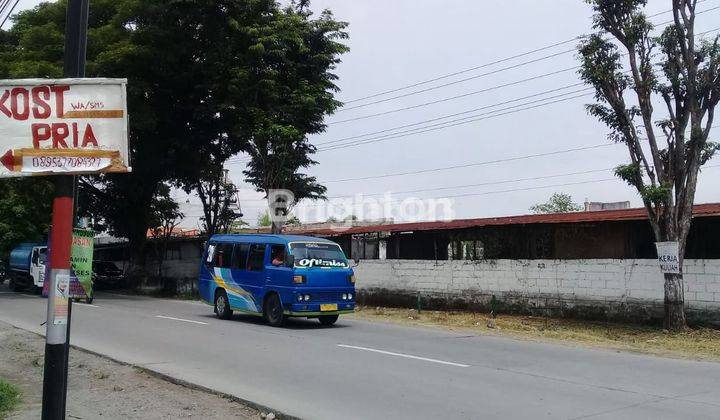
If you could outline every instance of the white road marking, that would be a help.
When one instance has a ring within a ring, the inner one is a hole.
[[[78,305],[91,307],[98,308],[101,307],[93,304],[91,304],[81,302],[74,302],[73,305]]]
[[[459,367],[470,367],[470,365],[452,362],[434,359],[411,355],[381,350],[363,347],[350,345],[338,344],[338,347],[355,349],[360,350],[368,351],[383,354],[407,358],[424,361],[441,364]]]
[[[166,316],[158,315],[155,317],[159,318],[172,320],[185,322],[203,325],[208,325],[207,323],[198,321],[184,319]]]

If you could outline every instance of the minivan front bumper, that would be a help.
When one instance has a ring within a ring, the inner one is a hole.
[[[285,315],[302,317],[307,316],[313,316],[332,315],[353,313],[355,308],[355,301],[342,301],[340,302],[332,302],[337,304],[338,309],[335,311],[321,311],[320,307],[321,303],[297,303],[291,305],[284,311]]]

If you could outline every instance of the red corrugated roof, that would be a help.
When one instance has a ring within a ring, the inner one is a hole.
[[[356,234],[378,232],[401,232],[435,230],[445,230],[487,226],[530,224],[579,223],[588,222],[602,222],[636,220],[642,220],[648,217],[645,208],[633,208],[630,209],[547,214],[537,214],[487,218],[461,219],[449,221],[420,222],[387,224],[346,228],[339,227],[335,229],[326,228],[316,229],[305,229],[301,227],[296,229],[285,229],[285,233],[299,233],[332,236],[348,234]],[[697,204],[693,210],[694,217],[720,216],[720,203]]]

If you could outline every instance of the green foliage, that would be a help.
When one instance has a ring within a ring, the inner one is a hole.
[[[11,411],[16,407],[20,400],[20,393],[18,389],[14,386],[0,379],[0,417],[7,413]]]
[[[257,225],[260,227],[268,227],[272,225],[272,222],[270,217],[269,212],[266,211],[266,212],[258,216]]]
[[[264,108],[253,108],[257,129],[246,150],[252,159],[245,173],[248,182],[255,186],[257,191],[267,193],[271,190],[282,189],[292,191],[296,200],[324,198],[326,188],[318,183],[315,177],[300,172],[316,163],[311,157],[317,150],[307,139],[309,134],[319,133],[325,130],[324,117],[335,110],[341,104],[334,99],[336,75],[332,73],[339,60],[339,55],[349,50],[340,41],[347,38],[346,23],[335,21],[331,13],[326,10],[316,19],[306,7],[307,2],[301,2],[287,7],[261,36],[257,48],[266,54],[266,67],[257,74],[257,85],[267,87],[256,91],[258,102],[264,104]]]
[[[534,213],[538,214],[545,213],[566,213],[579,211],[583,208],[578,204],[573,202],[572,198],[569,194],[559,193],[554,193],[546,203],[540,203],[533,206],[529,209]]]
[[[716,142],[707,142],[707,143],[701,152],[700,160],[702,165],[703,165],[713,158],[716,153],[720,150],[720,144]]]
[[[665,226],[662,230],[657,224],[660,219],[665,223],[676,223],[686,229],[689,223],[660,217],[659,212],[674,205],[674,200],[693,202],[695,188],[694,173],[715,154],[719,147],[708,140],[713,112],[720,98],[720,49],[717,35],[711,40],[703,39],[696,34],[693,26],[695,21],[694,2],[673,2],[679,22],[672,22],[658,38],[651,35],[653,28],[644,15],[645,0],[587,0],[595,13],[593,27],[600,31],[588,37],[578,46],[581,63],[579,74],[584,81],[594,87],[597,103],[587,105],[587,111],[611,129],[610,138],[627,144],[633,165],[620,165],[615,171],[616,175],[637,189],[649,210],[655,233],[677,231],[678,227]],[[660,68],[666,81],[659,82],[653,67]],[[678,218],[690,218],[688,211],[676,212]],[[659,98],[664,102],[661,107],[654,104]],[[654,114],[659,112],[663,114],[658,120]],[[679,202],[683,209],[691,208]]]
[[[587,3],[591,5],[595,13],[593,17],[593,28],[603,30],[608,32],[625,45],[634,45],[640,42],[646,37],[648,32],[653,29],[652,24],[648,22],[641,10],[646,4],[648,0],[586,0]]]
[[[268,211],[258,216],[257,225],[259,227],[268,227],[272,226],[272,218],[271,220],[270,215]],[[286,223],[284,224],[292,226],[300,226],[302,223],[300,219],[295,215],[289,214]]]
[[[220,167],[216,166],[207,166],[200,174],[199,180],[194,184],[194,188],[197,192],[203,206],[203,216],[201,220],[203,223],[204,231],[209,235],[221,232],[226,233],[234,226],[236,220],[240,218],[241,214],[235,211],[235,206],[237,198],[237,187],[231,182],[227,178],[226,172]]]
[[[638,180],[642,178],[642,171],[639,164],[628,164],[617,166],[614,171],[615,175],[625,181],[630,185],[640,189],[641,185],[638,184]]]
[[[172,234],[172,230],[176,227],[178,223],[184,216],[180,209],[178,204],[171,196],[171,190],[169,185],[165,184],[160,184],[157,192],[151,203],[151,212],[152,218],[149,226],[154,237],[168,236]]]
[[[33,177],[0,180],[0,259],[18,244],[24,242],[39,242],[45,240],[50,229],[51,207],[49,197],[53,196],[54,187],[49,181]]]
[[[663,185],[654,186],[650,186],[645,186],[640,192],[641,196],[646,200],[656,205],[660,205],[666,202],[672,191],[672,187]]]
[[[81,199],[83,216],[91,216],[113,235],[128,238],[132,245],[141,245],[154,218],[152,204],[162,184],[169,181],[189,189],[195,187],[208,167],[217,166],[240,151],[254,148],[247,145],[253,139],[260,145],[272,142],[270,164],[253,163],[249,177],[259,185],[281,185],[298,191],[300,197],[319,197],[326,191],[313,178],[296,171],[314,163],[306,156],[315,149],[304,140],[306,134],[323,130],[323,115],[339,106],[333,96],[335,75],[327,71],[337,63],[336,54],[346,50],[337,40],[346,36],[341,30],[345,25],[334,21],[329,11],[312,20],[304,2],[282,9],[278,3],[268,0],[202,0],[188,1],[166,0],[92,0],[88,32],[87,77],[127,77],[132,173],[84,178],[80,193],[92,195]],[[56,77],[62,74],[63,42],[66,1],[43,3],[14,17],[15,24],[8,32],[0,31],[0,78],[37,77]],[[132,246],[137,253],[142,252],[141,246]]]

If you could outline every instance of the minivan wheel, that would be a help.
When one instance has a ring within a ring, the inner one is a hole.
[[[281,327],[284,323],[286,319],[285,315],[283,313],[283,309],[281,301],[278,295],[273,293],[266,300],[263,310],[265,318],[269,325],[276,327]]]
[[[214,310],[218,318],[221,319],[226,320],[231,318],[233,311],[231,310],[227,295],[225,291],[221,290],[216,294],[214,306]]]
[[[326,326],[330,326],[334,324],[338,319],[340,315],[326,315],[324,316],[319,316],[319,320],[322,325]]]

